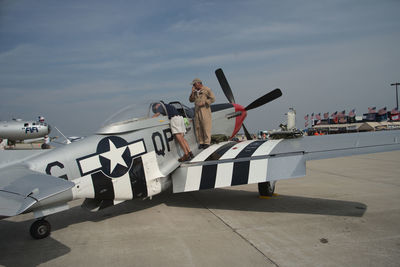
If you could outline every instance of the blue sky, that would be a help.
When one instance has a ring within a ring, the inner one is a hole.
[[[400,19],[398,14],[400,1],[381,0],[311,1],[263,1],[259,0],[239,1],[152,1],[0,1],[0,121],[15,118],[33,119],[40,115],[69,135],[87,135],[96,131],[106,119],[130,104],[138,116],[144,115],[148,104],[153,100],[182,101],[189,106],[190,81],[197,76],[216,93],[218,103],[226,102],[214,73],[215,69],[222,67],[234,92],[236,101],[245,106],[260,96],[275,88],[281,88],[284,94],[281,98],[258,109],[250,111],[246,120],[246,126],[251,131],[276,128],[283,121],[289,106],[297,110],[297,127],[303,128],[305,114],[356,109],[358,116],[371,106],[393,108],[395,104],[395,90],[389,83],[400,82]]]

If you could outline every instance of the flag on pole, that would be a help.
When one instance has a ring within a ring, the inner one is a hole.
[[[347,122],[347,120],[345,118],[345,110],[344,110],[338,114],[338,122],[342,124]]]
[[[368,107],[368,113],[376,113],[376,107],[371,107],[373,108]]]
[[[304,118],[307,122],[309,118],[309,114],[308,114],[304,117]]]
[[[324,115],[324,119],[328,119],[329,117],[329,112],[325,112],[327,113],[324,113],[323,117]]]
[[[336,123],[337,125],[338,121],[338,114],[337,116],[338,112],[339,111],[337,111],[333,113],[332,112],[331,117],[333,121],[333,123]]]
[[[395,108],[393,108],[390,113],[392,113],[389,115],[391,115],[390,117],[392,121],[399,121],[400,119],[400,115],[397,107]]]
[[[355,109],[354,109],[350,111],[348,115],[350,117],[354,117],[355,115]]]
[[[383,107],[385,108],[381,108],[378,112],[378,115],[382,115],[386,114],[387,108],[388,107]]]
[[[316,114],[316,118],[317,120],[321,120],[321,113],[317,113],[319,114]]]

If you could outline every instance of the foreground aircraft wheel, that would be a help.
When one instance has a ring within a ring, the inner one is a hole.
[[[51,226],[49,222],[43,219],[41,219],[36,221],[31,225],[30,229],[30,233],[33,238],[38,239],[42,239],[50,235],[51,230]]]
[[[273,196],[273,195],[275,188],[275,181],[270,181],[272,182],[266,182],[258,183],[258,189],[260,196]]]

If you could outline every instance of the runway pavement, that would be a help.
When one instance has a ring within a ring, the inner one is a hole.
[[[257,185],[250,185],[191,193],[163,194],[150,200],[133,200],[93,214],[80,208],[80,201],[73,202],[70,210],[47,217],[53,228],[51,236],[43,240],[33,240],[29,234],[29,227],[33,220],[30,214],[18,216],[0,221],[0,265],[7,266],[231,266],[400,266],[400,151],[307,162],[307,177],[277,182],[276,190],[277,196],[267,199],[258,198]]]

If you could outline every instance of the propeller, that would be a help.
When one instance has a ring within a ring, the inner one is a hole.
[[[232,91],[226,78],[221,68],[220,68],[215,71],[215,73],[222,89],[225,95],[230,103],[235,103],[235,100]]]
[[[274,100],[282,96],[282,91],[278,88],[260,97],[251,103],[246,107],[245,108],[246,111],[257,108]],[[229,102],[235,104],[235,100],[230,86],[221,68],[220,68],[215,71],[215,73],[222,89]],[[253,139],[244,124],[242,124],[243,129],[246,137],[249,140]]]
[[[282,93],[280,89],[278,88],[274,90],[257,99],[248,105],[245,109],[246,111],[257,108],[274,100],[282,96]]]
[[[247,140],[251,140],[252,138],[246,127],[245,127],[243,123],[242,126],[243,129]]]

